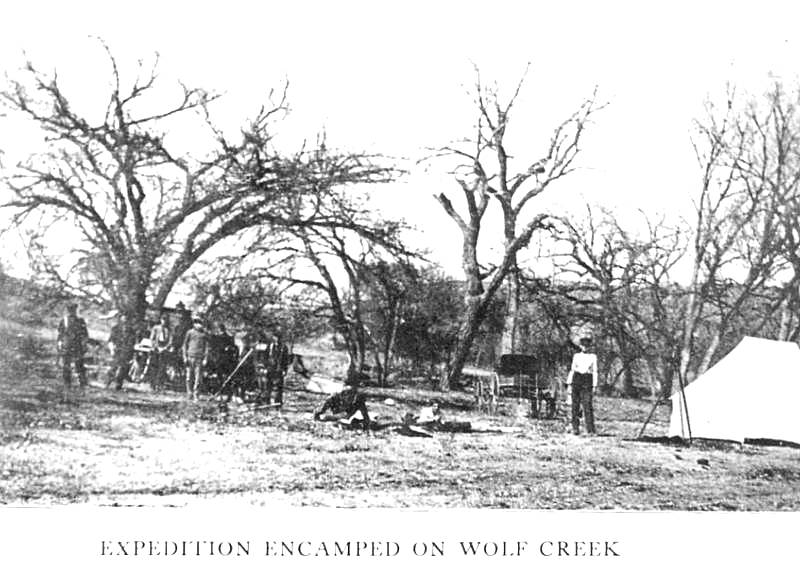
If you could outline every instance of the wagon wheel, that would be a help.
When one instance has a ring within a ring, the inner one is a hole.
[[[531,398],[532,406],[532,417],[539,420],[541,412],[541,408],[540,404],[542,399],[542,392],[539,385],[539,378],[538,373],[534,377],[534,390],[533,394]]]
[[[530,417],[537,420],[539,410],[537,397],[538,391],[534,388],[529,391],[530,409]]]
[[[551,393],[551,397],[548,399],[547,408],[547,418],[552,419],[556,418],[558,413],[558,392],[556,388],[554,388]]]

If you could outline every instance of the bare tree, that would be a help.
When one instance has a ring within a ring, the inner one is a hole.
[[[374,363],[379,385],[384,386],[394,367],[398,335],[415,298],[415,292],[424,281],[419,270],[406,257],[402,256],[391,260],[381,260],[365,265],[367,281],[365,296],[365,317],[369,336],[374,348]]]
[[[663,217],[659,222],[651,222],[645,217],[647,230],[640,235],[622,226],[614,213],[600,208],[596,213],[589,206],[583,222],[564,219],[556,238],[568,246],[560,267],[562,276],[571,274],[579,282],[565,287],[560,291],[574,303],[583,306],[584,316],[592,319],[601,337],[609,344],[602,359],[608,375],[614,366],[618,373],[608,384],[613,387],[618,377],[622,376],[622,393],[629,396],[635,394],[635,378],[639,365],[646,363],[650,373],[660,375],[660,387],[651,382],[652,392],[670,385],[677,370],[676,356],[679,352],[679,321],[676,315],[685,293],[674,281],[674,268],[686,255],[685,226],[668,225]]]
[[[332,221],[321,217],[302,197],[319,188],[313,181],[323,175],[329,187],[387,177],[387,169],[375,166],[357,156],[336,154],[323,147],[287,155],[280,154],[273,144],[272,128],[287,110],[285,88],[232,138],[212,124],[208,105],[218,97],[201,89],[182,86],[179,92],[161,89],[157,74],[157,57],[152,65],[139,64],[138,74],[128,85],[111,53],[106,49],[111,70],[107,106],[95,115],[83,116],[62,87],[57,74],[47,75],[28,62],[19,80],[12,80],[0,98],[9,115],[22,116],[46,135],[46,150],[12,169],[3,181],[11,194],[5,205],[14,211],[13,225],[31,227],[41,242],[48,228],[67,229],[69,234],[77,234],[72,270],[83,273],[78,282],[51,263],[43,262],[43,270],[78,292],[109,301],[127,316],[129,345],[149,303],[161,308],[178,279],[214,246],[253,227],[268,225],[274,227]],[[190,127],[193,134],[206,132],[209,147],[201,155],[179,152],[174,137],[178,127]]]
[[[548,227],[548,216],[542,212],[531,215],[532,201],[552,184],[574,171],[583,133],[592,115],[598,108],[594,95],[583,102],[577,110],[556,128],[543,155],[526,161],[521,168],[514,172],[514,159],[507,150],[506,139],[512,110],[524,82],[523,78],[508,101],[502,102],[497,89],[482,85],[479,73],[475,88],[477,116],[473,139],[442,149],[438,155],[456,158],[461,164],[453,171],[467,210],[460,213],[444,191],[435,197],[462,233],[462,268],[466,279],[465,298],[466,312],[459,331],[458,345],[447,375],[441,382],[441,388],[448,388],[451,381],[459,377],[479,328],[486,316],[488,306],[510,274],[516,282],[517,253],[528,245],[534,232]],[[491,202],[501,210],[503,225],[503,252],[492,268],[486,269],[478,259],[478,246],[485,215]],[[509,320],[517,320],[518,294],[517,284],[509,288]]]
[[[721,112],[709,102],[705,121],[697,121],[693,143],[698,163],[702,171],[699,192],[696,200],[691,249],[692,265],[687,299],[683,306],[679,378],[688,380],[693,372],[701,374],[709,367],[723,339],[743,310],[750,298],[764,291],[783,267],[780,203],[783,199],[784,187],[764,181],[765,168],[769,166],[764,159],[769,153],[769,140],[756,116],[753,105],[744,115],[737,109],[734,91],[729,91],[725,107]],[[708,330],[708,339],[701,352],[696,350],[698,333],[704,325]],[[700,361],[692,372],[691,359],[699,355]]]
[[[740,252],[749,258],[758,251],[753,247],[765,238],[755,230],[769,230],[766,242],[780,255],[773,270],[783,270],[777,295],[771,295],[769,316],[775,311],[780,311],[780,324],[777,338],[785,340],[796,340],[800,335],[800,219],[800,88],[795,87],[794,92],[788,92],[781,83],[777,82],[759,99],[750,100],[741,113],[741,134],[747,137],[747,146],[733,164],[748,192],[761,200],[763,225],[754,225]]]
[[[661,355],[653,355],[643,342],[639,348],[641,354],[661,376],[662,391],[667,395],[672,389],[674,377],[685,383],[695,374],[704,373],[722,349],[746,333],[761,334],[780,309],[782,316],[777,336],[785,339],[796,335],[797,322],[794,312],[797,304],[800,265],[797,261],[798,224],[797,213],[800,209],[800,121],[796,110],[797,96],[789,97],[778,83],[762,98],[751,99],[742,107],[731,89],[722,108],[708,102],[706,119],[696,121],[693,143],[701,174],[694,216],[683,226],[650,225],[644,239],[627,237],[612,219],[580,229],[569,225],[568,238],[572,243],[571,257],[579,275],[592,280],[599,292],[605,324],[617,327],[630,326],[629,336],[639,336],[660,347]],[[640,289],[623,301],[612,301],[602,298],[607,289]],[[674,268],[685,261],[690,270],[689,284],[677,278]],[[684,254],[682,231],[689,235]],[[637,275],[625,282],[632,272]]]
[[[286,227],[279,232],[266,231],[253,239],[242,257],[245,261],[241,266],[249,272],[279,284],[284,295],[290,295],[295,288],[315,290],[321,298],[318,313],[328,316],[336,333],[342,338],[349,356],[348,377],[355,380],[371,351],[377,367],[384,368],[378,353],[383,349],[369,330],[365,308],[368,289],[375,276],[374,266],[388,260],[405,261],[417,256],[405,244],[401,237],[405,227],[402,223],[379,218],[369,207],[367,198],[359,198],[346,192],[335,193],[318,187],[314,194],[315,221]],[[326,182],[321,176],[319,183]]]
[[[402,315],[399,324],[396,328],[395,344],[398,356],[406,362],[410,362],[412,374],[416,377],[426,375],[433,379],[439,379],[455,348],[457,332],[462,310],[462,286],[460,282],[445,274],[435,267],[420,268],[414,275],[403,296]]]

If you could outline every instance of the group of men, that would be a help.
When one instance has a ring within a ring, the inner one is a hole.
[[[142,369],[154,391],[163,390],[170,372],[174,375],[184,375],[186,397],[196,401],[202,392],[224,393],[230,401],[234,394],[243,399],[248,391],[253,391],[259,401],[282,406],[285,375],[293,358],[279,333],[269,336],[262,332],[243,336],[241,350],[222,322],[214,322],[209,329],[200,316],[192,316],[180,302],[175,311],[177,323],[172,327],[168,313],[163,311],[157,322],[140,336],[149,340],[150,346]],[[70,303],[58,326],[58,350],[63,382],[66,388],[71,387],[73,371],[77,374],[81,389],[85,388],[87,381],[85,363],[89,335],[85,320],[77,315],[77,305]],[[132,353],[129,340],[125,340],[123,316],[119,316],[110,331],[108,345],[112,360],[112,365],[107,375],[107,385],[121,389],[124,381],[129,376]]]
[[[229,401],[234,395],[244,399],[247,391],[254,391],[259,401],[281,405],[283,401],[283,385],[291,357],[288,348],[279,334],[268,336],[263,332],[243,335],[241,351],[233,337],[222,322],[213,322],[208,328],[200,316],[191,316],[183,305],[179,304],[175,310],[179,320],[174,329],[170,328],[168,316],[163,313],[158,323],[151,328],[149,336],[152,347],[145,373],[150,375],[154,390],[163,388],[167,370],[172,362],[177,374],[184,373],[186,396],[196,401],[199,394],[215,385],[217,393],[226,394]]]

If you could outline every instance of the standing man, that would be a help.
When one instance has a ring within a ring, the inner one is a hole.
[[[154,391],[159,391],[163,386],[165,380],[167,365],[169,360],[170,348],[172,343],[171,332],[167,313],[162,311],[160,318],[158,323],[152,327],[150,334],[153,349],[150,355],[149,365],[152,372],[152,386]]]
[[[121,390],[125,376],[127,375],[127,367],[123,367],[125,342],[124,344],[124,325],[125,319],[124,314],[118,313],[115,321],[110,330],[108,342],[108,349],[112,359],[111,366],[107,375],[106,387],[111,387],[112,383],[115,383],[115,390]]]
[[[242,399],[244,400],[248,391],[259,390],[257,375],[255,349],[255,337],[251,332],[246,332],[242,337],[242,345],[238,361],[241,365],[239,371],[240,380],[242,384]]]
[[[283,401],[283,392],[285,376],[289,366],[291,358],[288,348],[282,339],[280,333],[276,333],[274,338],[270,344],[268,354],[268,368],[266,394],[266,399],[267,403],[271,403],[271,393],[274,386],[275,389],[275,404],[282,405]]]
[[[576,353],[573,357],[571,368],[566,381],[568,392],[571,396],[571,418],[573,433],[579,435],[579,428],[580,412],[583,411],[584,423],[587,433],[591,434],[595,433],[593,406],[593,389],[597,386],[598,378],[598,365],[596,353],[590,352],[592,344],[592,339],[588,337],[582,337],[579,341],[580,352]]]
[[[189,312],[182,301],[177,303],[175,310],[178,320],[172,333],[172,343],[171,347],[173,354],[173,359],[175,371],[179,375],[184,373],[185,368],[183,362],[181,351],[184,339],[188,331],[192,326],[191,316]]]
[[[253,351],[252,358],[255,379],[258,392],[256,401],[269,403],[269,399],[267,396],[270,370],[269,365],[269,352],[271,340],[263,330],[259,330],[255,336],[254,343],[252,347]],[[271,395],[271,384],[269,390]]]
[[[61,362],[62,376],[65,396],[67,391],[71,387],[73,367],[77,371],[81,393],[85,390],[87,382],[84,360],[87,351],[88,337],[88,330],[85,320],[77,315],[77,305],[71,302],[67,307],[65,314],[60,320],[57,331],[57,344],[58,352]]]
[[[221,321],[215,324],[216,331],[210,338],[216,350],[215,370],[220,380],[220,386],[224,385],[224,391],[227,395],[227,399],[229,402],[235,392],[241,399],[243,395],[241,386],[242,382],[239,375],[231,375],[237,366],[239,359],[239,351],[233,336],[227,332],[226,326]]]
[[[193,400],[197,400],[200,389],[202,385],[205,367],[208,363],[209,345],[209,338],[203,327],[202,320],[198,317],[193,317],[193,327],[187,332],[182,345],[182,356],[184,364],[186,368],[186,395]]]

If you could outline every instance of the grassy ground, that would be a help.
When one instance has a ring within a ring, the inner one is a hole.
[[[336,423],[313,421],[311,411],[323,398],[303,391],[299,377],[291,378],[286,407],[282,411],[254,410],[231,404],[226,411],[213,402],[186,403],[178,393],[153,394],[143,387],[116,392],[92,385],[83,396],[63,402],[52,369],[20,362],[6,354],[0,374],[0,502],[15,505],[89,504],[94,505],[189,505],[223,500],[257,505],[274,504],[351,507],[488,507],[590,509],[658,509],[749,510],[800,509],[800,450],[788,447],[695,443],[691,448],[662,442],[634,440],[650,407],[648,402],[601,398],[596,401],[600,435],[592,437],[567,435],[567,420],[533,421],[524,417],[524,410],[509,402],[493,419],[472,411],[469,396],[456,393],[444,396],[424,391],[371,391],[370,408],[381,423],[398,422],[406,411],[416,411],[435,397],[443,404],[445,420],[473,422],[477,426],[503,428],[504,432],[438,433],[433,438],[405,437],[392,427],[369,433],[341,429]],[[661,407],[647,433],[656,436],[665,434],[668,408]]]

